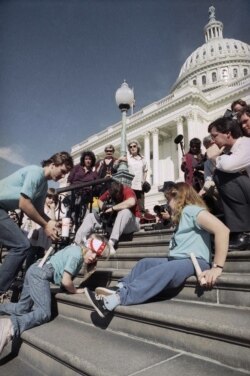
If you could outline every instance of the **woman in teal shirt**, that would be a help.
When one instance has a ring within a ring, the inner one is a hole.
[[[139,304],[144,302],[160,293],[163,289],[170,288],[175,288],[181,285],[189,277],[195,274],[194,266],[190,258],[190,253],[194,253],[202,270],[198,280],[205,278],[207,287],[212,287],[216,280],[221,274],[223,269],[228,249],[229,235],[229,229],[218,219],[208,212],[205,204],[201,198],[191,186],[185,183],[176,183],[168,190],[164,192],[165,196],[172,211],[172,220],[176,226],[176,230],[170,242],[170,253],[168,258],[148,258],[140,260],[126,277],[121,280],[115,288],[108,289],[100,287],[96,289],[96,293],[86,288],[85,291],[86,295],[100,316],[104,317],[118,305],[128,305]],[[213,263],[211,267],[211,234],[214,234],[215,253]]]

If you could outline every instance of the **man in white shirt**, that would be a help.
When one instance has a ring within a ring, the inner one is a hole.
[[[229,249],[241,250],[250,249],[250,215],[250,152],[250,138],[242,137],[240,126],[237,121],[230,118],[223,117],[216,120],[209,125],[208,131],[215,143],[215,147],[210,151],[209,158],[215,161],[216,167],[214,175],[214,180],[218,189],[224,210],[225,222],[230,229],[231,233]]]

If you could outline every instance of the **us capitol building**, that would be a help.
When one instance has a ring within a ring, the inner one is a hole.
[[[183,181],[183,174],[180,168],[182,155],[180,147],[175,144],[174,140],[177,135],[182,134],[186,153],[189,148],[189,140],[196,136],[202,140],[207,134],[207,128],[209,123],[224,114],[234,100],[241,98],[250,104],[250,45],[238,40],[223,38],[223,23],[215,19],[215,9],[212,5],[209,9],[209,21],[204,28],[205,43],[199,47],[186,59],[174,84],[169,95],[143,108],[137,112],[127,117],[127,141],[137,139],[142,147],[142,153],[145,157],[150,168],[148,175],[148,180],[152,185],[151,191],[145,196],[145,207],[151,210],[156,203],[164,203],[163,194],[158,192],[158,188],[167,180]],[[121,133],[122,124],[120,122],[109,126],[104,130],[73,146],[70,151],[75,163],[79,163],[81,153],[85,150],[92,150],[96,155],[98,159],[103,157],[105,146],[112,143],[116,149],[116,156],[120,155]]]

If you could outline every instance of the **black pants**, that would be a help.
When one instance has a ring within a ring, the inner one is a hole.
[[[216,169],[214,175],[214,180],[218,190],[221,200],[224,212],[225,219],[225,223],[229,228],[231,232],[241,232],[250,231],[250,178],[246,175],[239,173],[227,173],[220,171]]]

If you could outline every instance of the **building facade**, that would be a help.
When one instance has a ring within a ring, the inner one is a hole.
[[[152,211],[153,205],[164,202],[163,194],[158,192],[159,187],[167,180],[179,181],[183,180],[183,173],[180,168],[182,156],[181,148],[174,143],[175,136],[182,134],[186,152],[191,138],[196,137],[202,140],[207,134],[207,128],[209,123],[224,114],[234,100],[241,98],[250,104],[250,45],[234,39],[223,38],[223,23],[215,19],[215,9],[212,5],[209,9],[209,23],[204,27],[205,43],[194,51],[186,60],[181,68],[180,73],[169,95],[143,108],[134,114],[127,117],[127,140],[137,139],[141,143],[142,153],[145,157],[149,166],[148,180],[152,185],[152,189],[146,196],[145,207]],[[121,122],[109,126],[104,130],[73,146],[71,152],[74,162],[79,164],[80,156],[83,150],[92,150],[99,159],[103,156],[104,147],[111,143],[115,146],[117,154],[119,154],[121,135]]]

